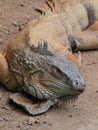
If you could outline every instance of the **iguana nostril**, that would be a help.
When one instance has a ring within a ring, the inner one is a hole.
[[[82,92],[83,91],[84,91],[86,85],[84,80],[79,81],[81,80],[77,81],[74,81],[73,83],[73,87],[74,89]]]
[[[77,80],[76,83],[77,86],[79,84]]]
[[[80,82],[81,85],[84,89],[86,85],[86,84],[84,79],[83,78]]]

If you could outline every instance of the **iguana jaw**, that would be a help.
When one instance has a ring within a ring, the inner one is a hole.
[[[67,79],[67,80],[64,81],[66,82],[62,82],[58,80],[56,81],[44,80],[42,85],[44,85],[42,86],[51,92],[54,93],[54,96],[53,99],[56,95],[56,99],[57,98],[61,96],[68,96],[77,95],[75,96],[79,95],[84,91],[85,85],[83,87],[81,84],[80,88],[81,86],[81,90],[78,86],[76,89],[75,82],[71,82],[71,81]],[[66,80],[66,77],[65,78]]]

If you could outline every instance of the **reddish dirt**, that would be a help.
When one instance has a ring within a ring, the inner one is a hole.
[[[53,107],[46,113],[42,115],[36,116],[30,116],[19,107],[9,102],[9,98],[8,97],[10,93],[10,92],[7,91],[3,85],[0,85],[0,130],[66,130],[98,130],[98,51],[91,51],[87,52],[82,52],[83,56],[83,60],[81,72],[85,79],[87,84],[85,92],[81,95],[80,95],[76,103],[71,104],[67,103],[65,107],[61,107],[59,108]],[[38,17],[40,15],[34,9],[37,7],[43,7],[44,0],[0,0],[0,49],[1,51],[5,50],[5,49],[11,38],[12,37],[27,24],[30,20]]]

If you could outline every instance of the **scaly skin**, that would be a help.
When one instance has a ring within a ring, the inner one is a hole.
[[[46,102],[40,103],[40,107],[37,103],[37,106],[30,105],[30,106],[24,103],[19,101],[18,98],[19,94],[9,96],[12,100],[26,109],[30,114],[35,115],[40,114],[46,111],[53,105],[57,103],[62,100],[73,99],[79,95],[84,91],[85,87],[85,82],[78,69],[77,66],[79,66],[78,60],[74,57],[71,50],[78,49],[88,49],[92,49],[98,48],[98,43],[92,44],[93,39],[97,40],[96,35],[97,31],[83,31],[96,20],[98,19],[98,11],[96,5],[98,1],[95,0],[90,3],[86,3],[85,6],[79,3],[73,7],[70,8],[70,10],[63,13],[53,14],[50,16],[42,18],[36,22],[32,21],[20,32],[12,40],[7,47],[7,51],[6,51],[5,55],[0,54],[0,80],[9,90],[16,91],[24,91],[29,94],[35,98]],[[94,16],[93,19],[89,18],[92,14],[87,15],[87,11],[93,11]],[[93,36],[91,39],[87,39],[87,34]],[[77,11],[79,8],[80,10],[78,15]],[[86,38],[89,42],[85,42]],[[90,5],[89,7],[88,9],[88,5]],[[94,4],[91,3],[94,2]],[[82,9],[82,14],[81,12]]]

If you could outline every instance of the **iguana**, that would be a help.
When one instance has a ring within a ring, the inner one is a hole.
[[[10,99],[21,106],[32,115],[37,115],[46,112],[52,105],[57,104],[66,100],[73,100],[84,91],[85,87],[85,81],[81,75],[78,69],[80,65],[78,61],[73,55],[71,50],[75,50],[77,49],[81,50],[92,49],[98,49],[98,35],[97,37],[98,32],[94,30],[94,25],[86,31],[83,31],[95,22],[94,21],[98,19],[98,7],[97,9],[98,1],[96,0],[90,0],[92,1],[87,1],[83,3],[78,3],[71,7],[65,12],[61,13],[54,14],[48,11],[46,11],[44,17],[39,19],[35,21],[31,21],[25,28],[14,37],[8,45],[5,54],[0,54],[0,80],[6,87],[8,89],[14,92],[21,91],[19,92],[23,91],[30,95],[30,100],[32,100],[32,104],[27,103],[29,101],[23,102],[21,94],[17,93],[10,95]],[[34,104],[32,96],[40,101]],[[88,34],[92,36],[90,40]],[[95,38],[95,44],[92,43]],[[94,31],[88,31],[92,29]],[[48,17],[46,14],[48,13]]]

